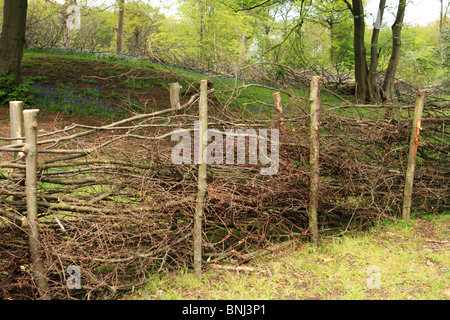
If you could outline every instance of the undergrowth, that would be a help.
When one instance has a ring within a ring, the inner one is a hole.
[[[286,299],[379,300],[398,300],[402,299],[423,300],[450,299],[450,255],[448,249],[448,241],[450,234],[450,214],[444,214],[437,216],[424,216],[409,223],[397,222],[382,222],[369,231],[338,237],[324,237],[319,247],[307,242],[296,242],[289,248],[265,257],[254,259],[241,270],[236,265],[228,264],[229,270],[218,269],[208,265],[201,278],[196,278],[188,268],[176,273],[163,273],[150,276],[150,280],[144,287],[122,297],[128,299],[155,299],[159,300],[186,299],[215,300],[223,299],[232,300]]]

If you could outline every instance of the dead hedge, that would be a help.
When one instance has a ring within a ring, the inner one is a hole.
[[[193,129],[193,124],[198,118],[198,95],[194,95],[178,110],[165,110],[134,117],[102,127],[90,127],[75,124],[58,131],[44,133],[39,136],[38,195],[39,225],[45,265],[52,297],[61,299],[107,297],[150,281],[153,274],[162,270],[183,268],[193,263],[192,234],[197,186],[197,165],[174,165],[171,160],[171,150],[175,143],[170,140],[170,134],[177,129]],[[261,176],[260,165],[209,165],[203,231],[203,252],[204,268],[221,261],[243,263],[258,255],[278,250],[291,241],[308,238],[309,165],[309,99],[291,96],[284,113],[269,115],[249,109],[249,116],[232,110],[230,103],[216,97],[218,91],[209,90],[209,127],[224,131],[229,128],[275,128],[280,130],[279,172],[272,176]],[[323,105],[321,120],[319,223],[321,235],[339,234],[368,227],[383,219],[396,219],[401,211],[413,107],[387,105],[359,106],[344,100],[340,105]],[[25,192],[23,182],[24,162],[11,160],[11,154],[3,150],[16,147],[6,137],[2,142],[2,157],[0,181],[0,298],[35,299],[37,290],[31,272],[27,243]],[[448,210],[449,178],[449,104],[429,98],[424,113],[413,194],[413,206],[416,213],[441,213]],[[66,284],[69,276],[66,268],[77,265],[81,271],[81,289],[69,290]],[[385,120],[387,109],[393,110],[394,118]]]

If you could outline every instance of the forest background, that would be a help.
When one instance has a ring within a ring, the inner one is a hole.
[[[352,13],[348,10],[347,1],[240,1],[204,0],[148,1],[141,0],[127,1],[97,1],[89,0],[67,1],[30,0],[27,18],[26,47],[48,47],[63,46],[75,49],[96,52],[114,52],[144,58],[153,58],[168,64],[212,74],[227,74],[251,63],[260,62],[281,64],[293,69],[310,71],[320,74],[332,74],[340,80],[352,80],[355,63]],[[401,37],[401,52],[396,77],[421,89],[444,82],[448,77],[448,62],[450,35],[448,24],[448,1],[426,1],[429,10],[420,12],[424,2],[406,2],[406,14]],[[378,41],[378,71],[384,71],[388,65],[392,49],[393,35],[391,30],[398,4],[387,1]],[[365,36],[365,48],[371,49],[371,36],[377,13],[377,1],[364,1],[366,29]],[[81,20],[80,29],[67,30],[64,11],[72,3],[81,7]],[[270,70],[282,77],[283,69]]]

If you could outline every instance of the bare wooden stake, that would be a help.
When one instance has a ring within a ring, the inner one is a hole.
[[[278,113],[282,114],[283,110],[282,105],[282,101],[280,92],[277,92],[273,94],[275,108],[278,112]]]
[[[24,138],[23,119],[23,101],[12,101],[9,103],[10,123],[10,138]],[[13,152],[13,158],[15,161],[20,158],[24,156],[23,152]],[[9,173],[12,175],[13,173],[17,173],[20,175],[24,175],[23,169],[10,169]],[[11,143],[16,144],[24,143],[22,139],[12,140]],[[13,201],[21,201],[24,199],[20,197],[13,197]],[[22,225],[22,220],[15,219],[15,223],[20,226]],[[22,180],[20,184],[24,187],[24,181]]]
[[[24,137],[23,120],[23,101],[12,101],[9,103],[10,121],[10,138],[20,138]],[[14,161],[20,157],[24,155],[22,153],[14,152],[13,155]],[[11,142],[12,144],[16,144],[23,143],[23,140],[19,139]]]
[[[311,81],[311,90],[310,97],[311,105],[310,116],[311,120],[310,129],[310,141],[311,145],[310,150],[310,199],[308,211],[309,215],[309,230],[310,230],[313,243],[317,245],[319,241],[318,220],[317,214],[318,208],[319,176],[320,172],[319,159],[319,138],[320,140],[319,131],[319,114],[321,106],[320,99],[320,82],[321,78],[318,76],[314,76]]]
[[[407,168],[403,202],[402,211],[402,219],[406,221],[410,221],[410,214],[412,197],[412,193],[415,170],[417,150],[420,136],[420,130],[422,130],[421,123],[423,108],[426,95],[425,91],[418,92],[415,104],[414,118],[413,119],[408,160],[408,166]]]
[[[207,108],[208,108],[207,101],[207,79],[200,80],[199,118],[200,122],[199,143],[200,148],[199,153],[200,157],[199,161],[198,180],[198,192],[196,200],[196,207],[194,221],[194,268],[195,276],[200,277],[202,273],[202,223],[204,211],[204,203],[206,192],[207,163],[206,154],[206,148],[208,140],[207,135],[208,124],[207,115],[208,117]]]
[[[38,224],[37,195],[37,158],[38,154],[37,147],[37,117],[38,109],[23,110],[24,127],[26,140],[24,148],[24,152],[26,157],[26,180],[25,184],[27,212],[27,218],[29,233],[29,248],[33,266],[33,274],[36,281],[39,292],[42,299],[48,299],[49,286],[45,276],[45,270],[43,261],[41,255],[41,248]]]
[[[179,109],[181,108],[180,99],[180,91],[181,87],[178,82],[174,82],[176,83],[170,83],[170,88],[169,86],[170,94],[170,98],[171,108],[174,109]]]

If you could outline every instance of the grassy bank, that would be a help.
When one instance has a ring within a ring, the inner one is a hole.
[[[10,100],[23,100],[29,108],[41,108],[41,113],[74,115],[85,117],[95,116],[105,120],[124,118],[134,113],[144,113],[169,107],[169,82],[179,81],[183,88],[181,93],[186,99],[195,92],[195,87],[199,79],[208,78],[216,90],[216,98],[226,107],[246,117],[259,118],[269,118],[275,115],[273,93],[280,89],[285,112],[297,114],[302,113],[299,108],[309,97],[309,88],[286,88],[278,89],[276,84],[255,83],[226,77],[201,74],[193,71],[162,65],[149,60],[127,58],[113,54],[98,54],[59,49],[27,49],[24,53],[22,68],[23,83],[20,88],[1,97],[3,104]],[[324,105],[337,105],[343,101],[330,92],[323,92],[322,99]],[[5,88],[10,86],[5,82]]]

